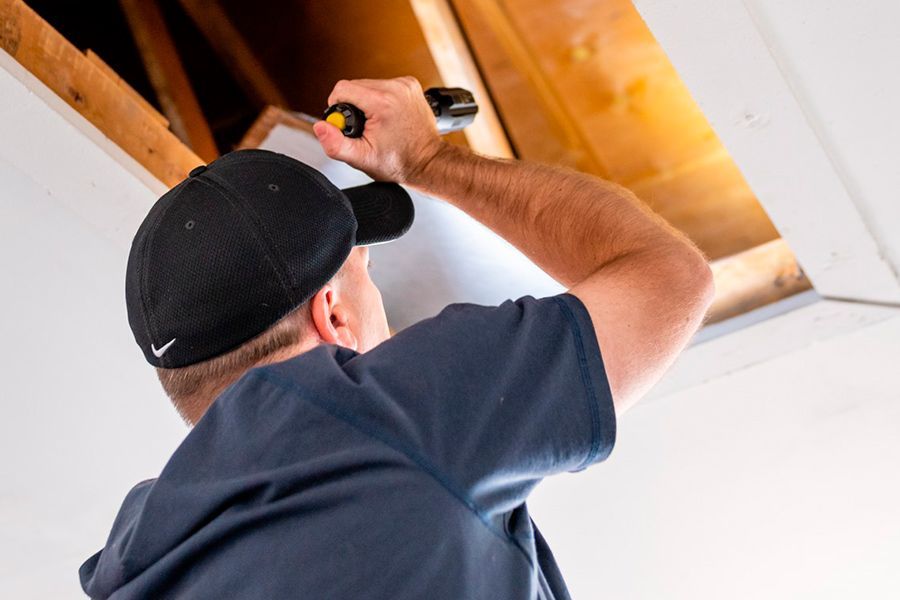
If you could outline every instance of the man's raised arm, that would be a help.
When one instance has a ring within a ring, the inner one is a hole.
[[[712,274],[702,254],[682,235],[642,205],[632,193],[619,185],[570,170],[520,161],[489,159],[441,141],[417,80],[409,77],[391,80],[359,80],[338,82],[328,102],[351,102],[367,113],[366,132],[361,139],[344,138],[336,128],[320,122],[314,128],[326,154],[363,170],[376,179],[397,181],[453,204],[510,242],[582,301],[592,318],[618,415],[635,402],[657,382],[699,326],[713,296]]]

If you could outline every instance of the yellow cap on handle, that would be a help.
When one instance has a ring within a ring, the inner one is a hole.
[[[347,137],[357,138],[362,136],[366,118],[365,114],[357,107],[348,103],[339,102],[328,107],[323,115],[323,119],[340,130]]]
[[[337,127],[338,129],[343,130],[346,125],[346,121],[344,116],[340,111],[336,111],[331,113],[327,116],[325,120],[329,123]]]

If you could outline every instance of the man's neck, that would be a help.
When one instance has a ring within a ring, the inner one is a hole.
[[[253,368],[285,361],[300,355],[321,344],[321,339],[308,339],[295,345],[281,350],[259,361],[244,371],[220,379],[215,383],[203,387],[195,394],[185,400],[180,411],[182,417],[189,426],[193,427],[202,417],[215,400],[230,386],[244,376],[247,372]]]

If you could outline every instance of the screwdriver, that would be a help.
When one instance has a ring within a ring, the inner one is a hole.
[[[424,91],[425,97],[435,117],[439,133],[443,134],[462,129],[471,123],[478,111],[478,107],[471,92],[462,88],[454,88],[432,87]],[[353,104],[341,102],[329,106],[324,113],[323,119],[340,129],[345,136],[356,138],[363,136],[366,118],[364,112]]]

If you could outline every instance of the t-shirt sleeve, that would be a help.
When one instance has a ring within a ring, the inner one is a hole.
[[[373,349],[346,362],[343,369],[354,380],[372,390],[374,405],[365,410],[376,428],[392,436],[437,477],[445,478],[484,508],[507,510],[522,502],[539,479],[558,472],[580,470],[607,457],[613,448],[616,431],[615,413],[599,347],[589,313],[577,296],[566,293],[539,299],[527,296],[495,306],[451,304],[435,317],[416,323]]]

